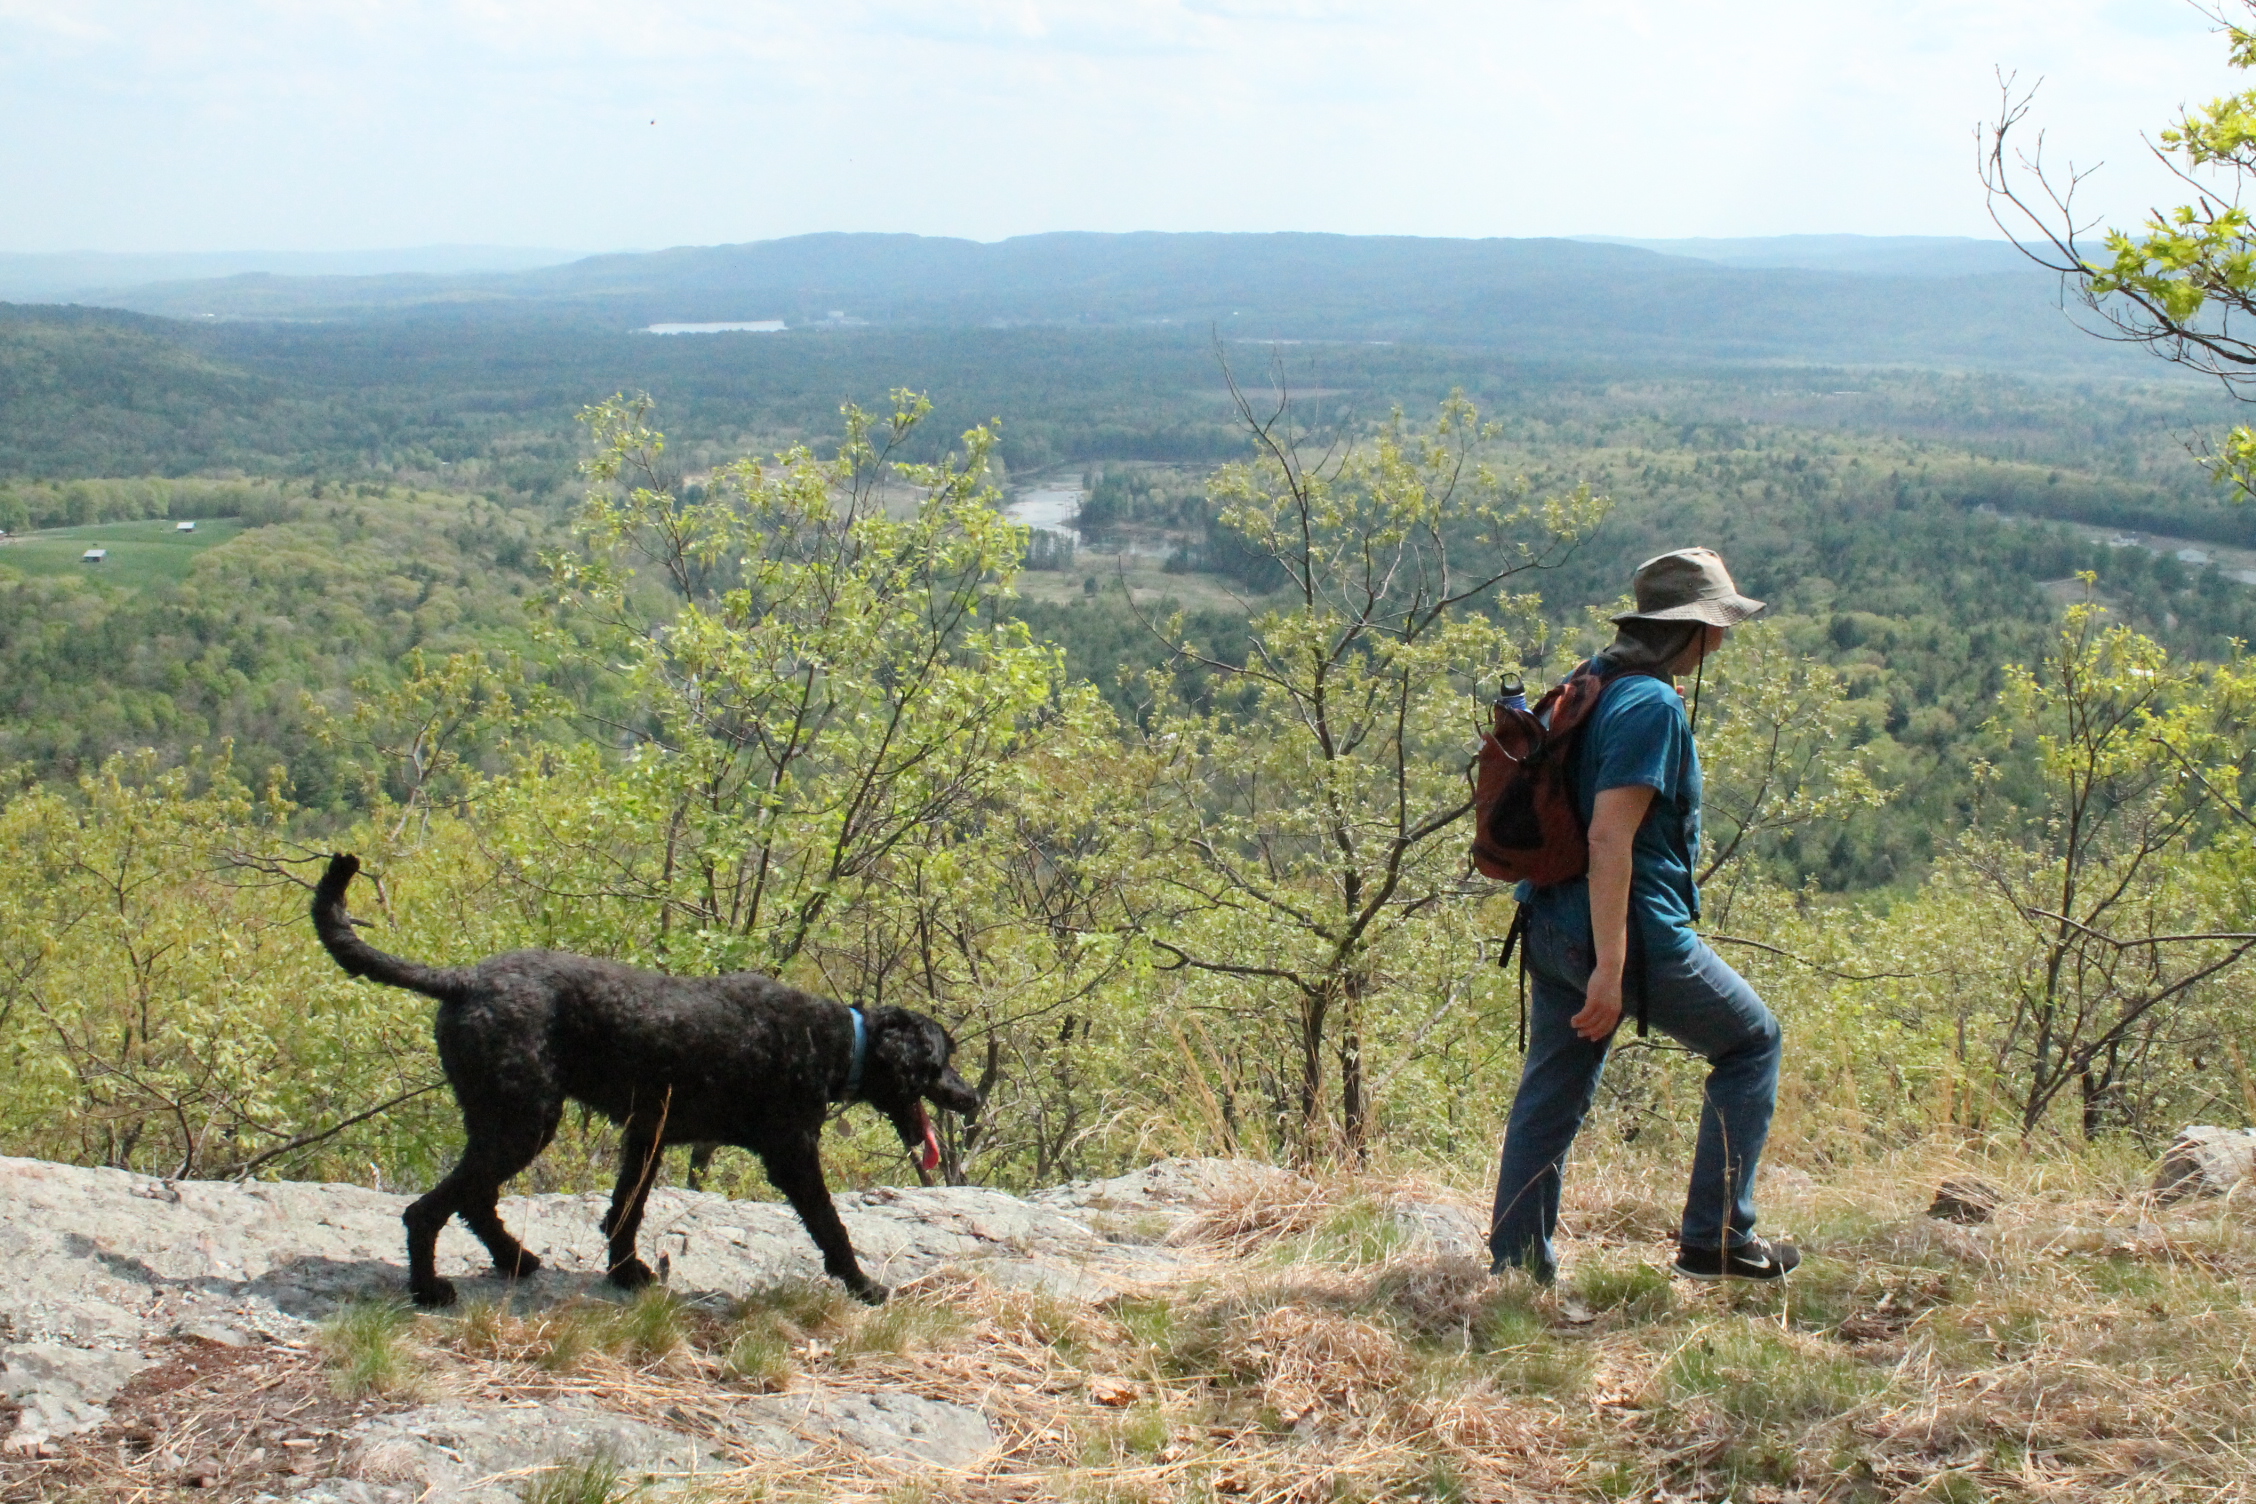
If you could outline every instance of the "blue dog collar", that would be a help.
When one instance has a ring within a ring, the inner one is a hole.
[[[850,1063],[842,1101],[851,1102],[857,1097],[863,1077],[867,1050],[867,1030],[865,1018],[861,1008],[849,1006],[853,1029],[853,1041]]]

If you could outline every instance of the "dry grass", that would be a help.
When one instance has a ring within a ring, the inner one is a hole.
[[[2135,1162],[2018,1159],[1929,1149],[1820,1179],[1782,1171],[1766,1201],[1770,1223],[1802,1237],[1811,1257],[1786,1289],[1693,1285],[1665,1274],[1679,1169],[1621,1151],[1578,1167],[1569,1195],[1565,1277],[1553,1293],[1423,1249],[1389,1208],[1395,1198],[1450,1199],[1448,1187],[1399,1179],[1275,1180],[1211,1207],[1173,1238],[1191,1262],[1180,1284],[1092,1307],[946,1275],[922,1281],[876,1312],[855,1307],[826,1285],[782,1287],[727,1313],[675,1310],[680,1346],[586,1343],[562,1366],[549,1353],[569,1315],[523,1321],[497,1341],[488,1315],[424,1324],[425,1339],[483,1389],[535,1395],[568,1388],[674,1428],[703,1420],[719,1435],[737,1394],[788,1386],[913,1392],[981,1408],[1002,1440],[996,1455],[970,1473],[926,1474],[831,1450],[786,1464],[747,1454],[722,1497],[1107,1501],[1512,1499],[2256,1499],[2256,1219],[2246,1207],[2153,1208]],[[1948,1174],[1976,1174],[2002,1193],[1995,1222],[1976,1229],[1929,1221],[1921,1213],[1936,1181]]]
[[[910,1392],[980,1408],[1001,1445],[968,1472],[920,1471],[825,1446],[789,1462],[745,1451],[710,1497],[912,1501],[1761,1500],[2256,1500],[2256,1208],[2211,1202],[2158,1210],[2140,1194],[2136,1161],[2060,1161],[1927,1149],[1821,1177],[1780,1172],[1766,1196],[1766,1226],[1799,1234],[1811,1254],[1787,1288],[1711,1287],[1669,1278],[1664,1237],[1679,1190],[1678,1166],[1602,1148],[1571,1177],[1562,1284],[1553,1292],[1424,1250],[1388,1210],[1394,1198],[1447,1199],[1448,1187],[1396,1179],[1279,1180],[1209,1209],[1174,1238],[1189,1263],[1179,1283],[1091,1306],[947,1274],[923,1280],[872,1312],[825,1284],[786,1285],[721,1310],[657,1294],[518,1317],[490,1307],[415,1322],[389,1339],[426,1389],[525,1398],[578,1394],[652,1423],[724,1439],[751,1396],[778,1388]],[[1921,1215],[1938,1178],[1975,1174],[2002,1193],[1994,1222],[1970,1229]],[[587,1492],[594,1475],[548,1480]]]

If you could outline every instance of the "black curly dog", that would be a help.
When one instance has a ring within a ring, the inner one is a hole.
[[[953,1042],[937,1021],[901,1008],[852,1009],[750,972],[700,978],[668,976],[569,953],[521,950],[455,969],[422,965],[377,951],[356,934],[343,901],[360,862],[339,853],[317,886],[311,915],[324,946],[346,972],[435,997],[437,1051],[465,1119],[468,1143],[456,1168],[405,1211],[412,1295],[421,1307],[451,1305],[455,1289],[435,1271],[435,1240],[450,1216],[460,1214],[507,1277],[529,1276],[540,1264],[505,1228],[496,1212],[499,1190],[551,1141],[570,1098],[623,1125],[620,1177],[603,1225],[612,1283],[631,1290],[653,1279],[634,1246],[658,1158],[670,1142],[724,1142],[756,1152],[823,1254],[825,1270],[868,1303],[881,1303],[888,1292],[863,1274],[824,1182],[817,1141],[828,1106],[858,1099],[881,1111],[929,1170],[939,1150],[923,1101],[969,1115],[980,1106],[977,1094],[949,1065]]]

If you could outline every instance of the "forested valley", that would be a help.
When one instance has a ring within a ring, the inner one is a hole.
[[[0,5],[7,232],[0,240],[0,1250],[0,1503],[911,1504],[2256,1504],[2256,123],[2256,0],[2049,7],[1514,7],[1305,4],[561,7]]]
[[[1160,1151],[1478,1159],[1492,1146],[1515,1067],[1512,979],[1488,962],[1511,905],[1465,865],[1465,751],[1501,672],[1555,677],[1592,648],[1637,559],[1697,540],[1773,606],[1700,686],[1711,769],[1709,927],[1788,1021],[1790,1140],[1851,1158],[1941,1130],[2153,1146],[2186,1119],[2256,1109],[2239,954],[2251,872],[2243,775],[2256,523],[2187,453],[2230,415],[2209,386],[2135,374],[1540,357],[1467,344],[1273,344],[1184,330],[860,328],[672,341],[541,320],[185,324],[103,310],[14,307],[0,325],[0,758],[9,767],[0,884],[0,1034],[19,1085],[0,1116],[7,1151],[174,1173],[428,1177],[453,1141],[419,999],[350,984],[318,953],[300,916],[320,853],[357,849],[379,875],[381,944],[435,960],[548,944],[679,970],[763,968],[840,996],[914,1003],[949,1021],[993,1110],[949,1132],[945,1175],[1016,1186],[1105,1171]],[[1687,1131],[1685,1063],[1628,1049],[1606,1085],[1610,1130],[1654,1143]],[[1083,490],[1080,553],[1008,524],[998,508],[1037,484]],[[557,1186],[603,1178],[604,1135],[582,1123],[536,1172]],[[889,1150],[848,1140],[849,1174],[879,1174]]]

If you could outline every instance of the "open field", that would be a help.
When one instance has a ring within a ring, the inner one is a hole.
[[[0,568],[30,575],[58,575],[77,572],[109,583],[136,586],[184,581],[197,554],[237,537],[244,525],[236,518],[202,519],[193,533],[178,532],[174,519],[144,519],[40,530],[9,539],[0,549]],[[84,551],[98,547],[108,550],[108,557],[99,564],[82,563]]]
[[[1100,592],[1117,596],[1124,584],[1138,606],[1155,611],[1169,600],[1186,610],[1244,611],[1249,617],[1265,603],[1262,597],[1249,595],[1231,580],[1205,572],[1165,572],[1153,557],[1081,552],[1070,570],[1028,570],[1018,576],[1013,587],[1027,600],[1057,603],[1077,602],[1087,597],[1086,580],[1095,578]]]

